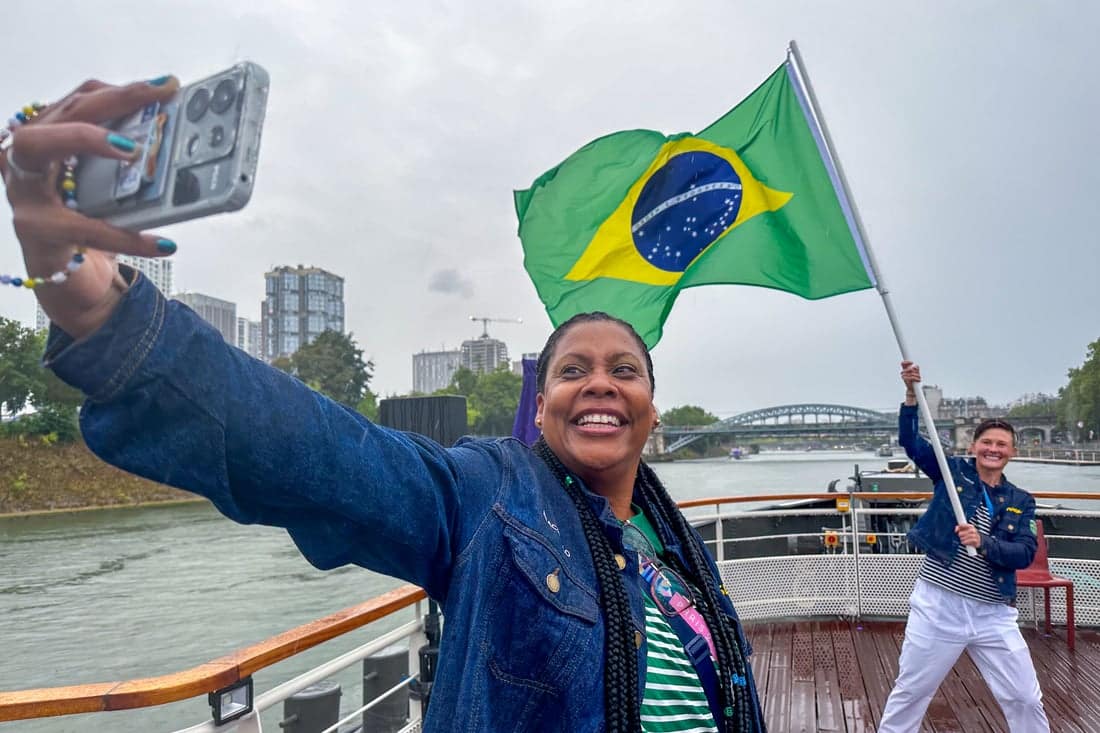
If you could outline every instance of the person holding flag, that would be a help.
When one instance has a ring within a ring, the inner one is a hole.
[[[881,718],[879,733],[909,733],[918,730],[931,699],[963,651],[967,651],[987,682],[1002,709],[1012,733],[1043,733],[1049,730],[1041,692],[1029,650],[1017,624],[1015,571],[1029,566],[1037,550],[1035,502],[1031,495],[1012,484],[1004,475],[1004,467],[1015,454],[1016,434],[1010,423],[997,418],[985,419],[976,426],[970,451],[974,458],[952,458],[949,463],[969,522],[958,524],[946,496],[948,489],[930,443],[918,434],[917,391],[920,380],[919,366],[903,360],[901,374],[907,394],[899,413],[899,441],[912,461],[935,482],[934,495],[928,509],[908,535],[911,541],[927,553],[910,599],[910,608],[896,681]],[[978,549],[975,557],[967,553],[966,546]]]

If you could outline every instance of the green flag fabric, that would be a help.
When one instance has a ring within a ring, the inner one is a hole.
[[[818,130],[790,64],[786,62],[740,104],[701,132],[667,136],[647,129],[614,133],[591,142],[514,196],[526,268],[555,327],[579,312],[601,310],[631,322],[651,348],[660,339],[663,324],[681,289],[712,284],[740,284],[776,288],[813,300],[875,286],[873,274]]]

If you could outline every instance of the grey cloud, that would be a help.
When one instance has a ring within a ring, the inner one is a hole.
[[[436,271],[429,278],[429,291],[447,294],[456,294],[468,299],[473,295],[474,289],[472,281],[464,276],[456,269],[449,268]]]

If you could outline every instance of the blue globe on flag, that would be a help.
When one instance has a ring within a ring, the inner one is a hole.
[[[710,152],[694,151],[673,156],[646,181],[632,211],[631,228],[634,245],[640,255],[656,268],[671,272],[682,272],[705,249],[713,243],[736,221],[742,200],[742,181],[732,165],[726,160]]]

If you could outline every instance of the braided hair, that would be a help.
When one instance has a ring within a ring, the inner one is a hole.
[[[726,733],[745,733],[755,730],[744,650],[732,621],[721,611],[720,590],[700,540],[651,468],[641,461],[634,484],[648,510],[659,520],[654,524],[664,545],[677,542],[684,550],[685,565],[672,558],[695,592],[696,606],[710,630],[717,654],[718,686],[723,719],[715,721],[719,731]],[[546,463],[576,507],[595,567],[605,628],[604,702],[607,733],[637,733],[640,729],[640,705],[637,695],[638,667],[630,606],[623,575],[614,559],[614,551],[581,486],[541,436],[532,450]],[[652,391],[655,384],[651,356],[647,347],[629,323],[602,312],[578,314],[562,324],[551,334],[538,359],[536,383],[538,392],[544,393],[549,363],[563,334],[578,323],[607,322],[620,324],[632,336],[644,355]]]

